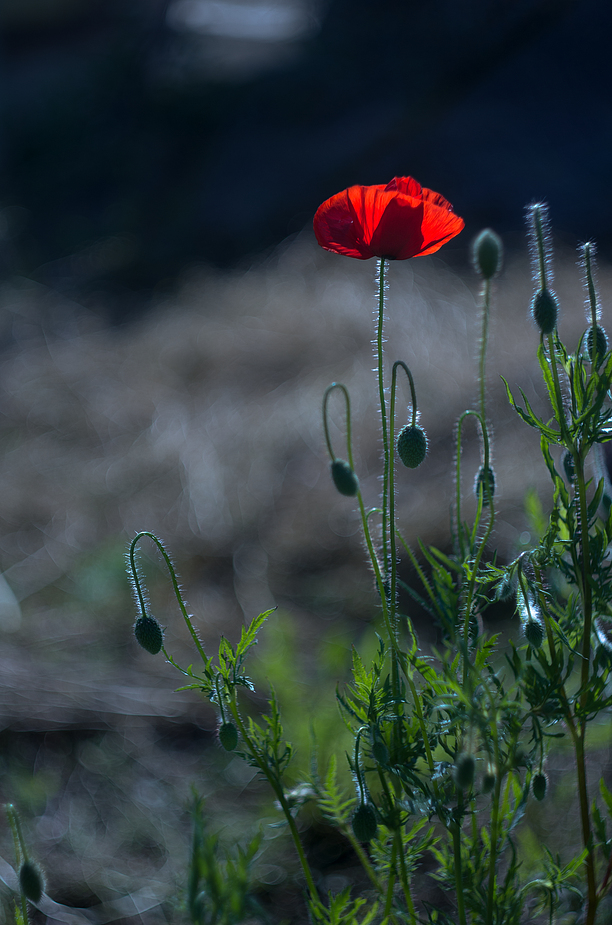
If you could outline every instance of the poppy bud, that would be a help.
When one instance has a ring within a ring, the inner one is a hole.
[[[495,598],[496,600],[505,602],[510,600],[514,596],[515,590],[514,584],[510,576],[506,575],[496,588]]]
[[[21,866],[19,872],[19,882],[21,891],[28,900],[33,903],[38,903],[44,891],[44,881],[42,873],[39,867],[33,862],[29,860],[25,860]]]
[[[418,467],[425,459],[427,452],[427,438],[425,432],[420,426],[416,425],[405,425],[399,432],[396,443],[397,452],[402,462],[406,467],[414,469]]]
[[[595,328],[589,327],[587,334],[587,352],[592,363],[596,368],[600,365],[608,349],[608,345],[606,333],[602,326],[596,323]]]
[[[481,486],[483,494],[482,506],[485,507],[489,505],[489,498],[494,497],[495,487],[495,477],[494,470],[490,467],[481,466],[477,474],[474,486],[474,491],[477,498],[479,497]]]
[[[484,229],[474,240],[472,246],[472,258],[475,269],[483,279],[489,280],[495,276],[501,268],[503,252],[503,246],[501,240],[497,234],[490,229]]]
[[[482,785],[481,789],[483,794],[487,794],[491,792],[495,785],[496,777],[493,768],[489,766],[482,779]]]
[[[575,477],[575,465],[573,457],[571,453],[565,452],[562,459],[562,463],[565,474],[567,479],[570,484],[573,484]]]
[[[549,290],[545,288],[538,291],[534,297],[532,304],[532,313],[534,321],[544,335],[550,334],[555,329],[557,322],[559,308],[556,296]]]
[[[526,621],[523,626],[525,637],[530,646],[536,649],[540,648],[544,639],[544,630],[541,623],[537,620],[532,618]]]
[[[236,726],[231,722],[223,722],[218,730],[218,734],[219,742],[226,751],[232,751],[236,749],[238,741],[238,732]]]
[[[533,776],[531,785],[533,795],[539,802],[543,801],[546,795],[548,780],[547,775],[543,772],[540,771]]]
[[[334,484],[338,492],[349,497],[357,495],[359,487],[358,478],[350,466],[346,461],[340,459],[336,459],[331,462],[331,473]]]
[[[377,830],[377,821],[375,807],[370,801],[362,801],[354,813],[352,819],[352,826],[355,837],[360,842],[369,842],[375,837]]]
[[[475,761],[474,756],[468,753],[463,753],[458,757],[454,772],[454,779],[457,787],[463,790],[470,789],[474,781],[475,767]]]
[[[153,616],[148,615],[139,616],[134,625],[134,634],[137,641],[143,648],[151,654],[155,655],[160,651],[163,644],[163,631],[157,620]]]

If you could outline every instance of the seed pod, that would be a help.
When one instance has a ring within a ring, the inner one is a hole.
[[[30,860],[25,860],[21,866],[19,872],[19,881],[21,891],[28,900],[33,903],[38,903],[44,891],[44,879],[41,870],[35,863]]]
[[[483,279],[488,280],[492,278],[500,271],[502,262],[503,250],[503,246],[501,240],[497,234],[490,229],[484,229],[474,240],[472,246],[472,258],[475,269]]]
[[[219,727],[218,732],[219,742],[226,751],[232,751],[236,749],[238,742],[238,732],[236,726],[231,722],[225,722]]]
[[[482,485],[483,496],[482,505],[484,507],[489,506],[489,496],[492,498],[495,492],[495,477],[494,470],[490,467],[481,466],[476,477],[474,487],[474,493],[478,499],[480,491]]]
[[[525,621],[523,628],[526,640],[532,648],[539,649],[543,643],[544,637],[544,629],[541,623],[537,620],[532,618]]]
[[[336,459],[331,462],[331,473],[332,479],[337,490],[340,494],[351,497],[357,495],[359,487],[358,478],[348,463],[341,459]]]
[[[475,769],[475,761],[474,756],[468,753],[463,753],[458,757],[454,772],[454,779],[457,787],[463,790],[470,789],[474,781]]]
[[[548,780],[547,775],[543,772],[538,772],[533,776],[531,784],[533,796],[539,801],[543,801],[546,795]]]
[[[137,641],[142,647],[152,655],[156,655],[160,650],[163,644],[163,631],[157,620],[149,614],[137,617],[134,627],[134,634]]]
[[[562,461],[563,468],[567,479],[570,484],[573,484],[575,477],[575,465],[574,460],[572,454],[566,451],[563,456]]]
[[[556,296],[549,289],[541,289],[535,294],[532,304],[532,313],[534,321],[544,335],[550,334],[555,329],[557,322],[559,308]]]
[[[587,334],[587,349],[588,355],[592,363],[595,367],[599,367],[608,349],[608,345],[606,333],[602,326],[596,324],[594,330],[593,326],[589,327]]]
[[[425,432],[420,426],[416,425],[405,425],[399,432],[396,443],[397,452],[402,462],[406,467],[414,469],[418,467],[425,459],[427,452],[427,438]]]
[[[489,766],[482,779],[482,785],[481,789],[483,794],[487,794],[491,792],[495,786],[496,778],[493,768]]]
[[[377,821],[375,807],[370,801],[365,801],[360,803],[353,815],[352,820],[352,826],[354,834],[359,842],[369,842],[375,837],[377,830]]]

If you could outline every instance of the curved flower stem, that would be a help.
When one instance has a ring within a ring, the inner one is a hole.
[[[163,544],[156,535],[148,531],[140,531],[132,541],[129,548],[129,564],[134,588],[142,614],[146,615],[147,611],[145,595],[142,585],[142,580],[139,574],[135,554],[136,545],[144,537],[150,538],[157,547],[163,558],[169,573],[173,588],[181,613],[199,653],[206,666],[210,661],[206,655],[186,609],[181,593],[175,570],[170,557]]]
[[[377,279],[378,285],[378,313],[376,343],[377,357],[377,371],[383,446],[384,469],[383,474],[382,519],[382,534],[383,570],[386,579],[388,573],[389,565],[388,532],[388,513],[389,465],[390,449],[388,439],[387,417],[384,382],[383,353],[383,336],[385,301],[385,281],[387,264],[385,258],[379,258]]]
[[[327,448],[332,461],[336,460],[336,456],[333,449],[329,432],[328,416],[327,409],[329,397],[333,390],[337,389],[341,390],[345,398],[346,414],[346,428],[347,460],[350,466],[354,471],[354,466],[352,448],[351,412],[350,397],[347,388],[341,383],[334,382],[326,388],[324,395],[322,405],[324,432]]]

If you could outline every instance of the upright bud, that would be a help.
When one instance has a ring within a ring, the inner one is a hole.
[[[413,469],[418,467],[425,459],[427,452],[427,438],[424,430],[418,424],[406,425],[399,432],[396,443],[397,452],[403,464],[407,467]]]
[[[487,228],[482,231],[474,240],[472,246],[472,259],[475,270],[484,280],[489,280],[499,273],[502,264],[503,252],[503,247],[502,242],[498,235],[493,231]]]
[[[482,785],[481,789],[483,794],[487,794],[491,792],[494,788],[496,780],[496,776],[493,767],[489,765],[482,779]]]
[[[563,468],[567,479],[570,484],[573,484],[575,477],[575,466],[574,459],[572,455],[569,451],[566,451],[563,456],[562,461]]]
[[[334,459],[330,464],[332,479],[337,490],[340,494],[351,497],[357,495],[359,488],[358,478],[348,463],[341,459]]]
[[[153,655],[158,654],[162,647],[163,643],[163,631],[160,625],[156,619],[150,615],[146,614],[138,617],[134,626],[134,634],[137,641],[146,651]]]
[[[549,290],[545,288],[538,291],[535,295],[532,304],[532,311],[533,319],[543,335],[549,335],[555,328],[557,323],[559,308],[556,296]]]
[[[594,326],[590,326],[587,333],[587,350],[588,356],[592,364],[597,368],[600,366],[608,349],[608,340],[604,328],[598,324]]]

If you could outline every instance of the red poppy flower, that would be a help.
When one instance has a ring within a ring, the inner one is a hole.
[[[353,186],[333,196],[320,206],[314,218],[314,230],[319,244],[326,250],[359,259],[367,259],[374,256],[389,259],[402,259],[434,253],[464,228],[464,221],[453,213],[451,204],[439,194],[423,187],[411,177],[394,178],[388,185]]]

